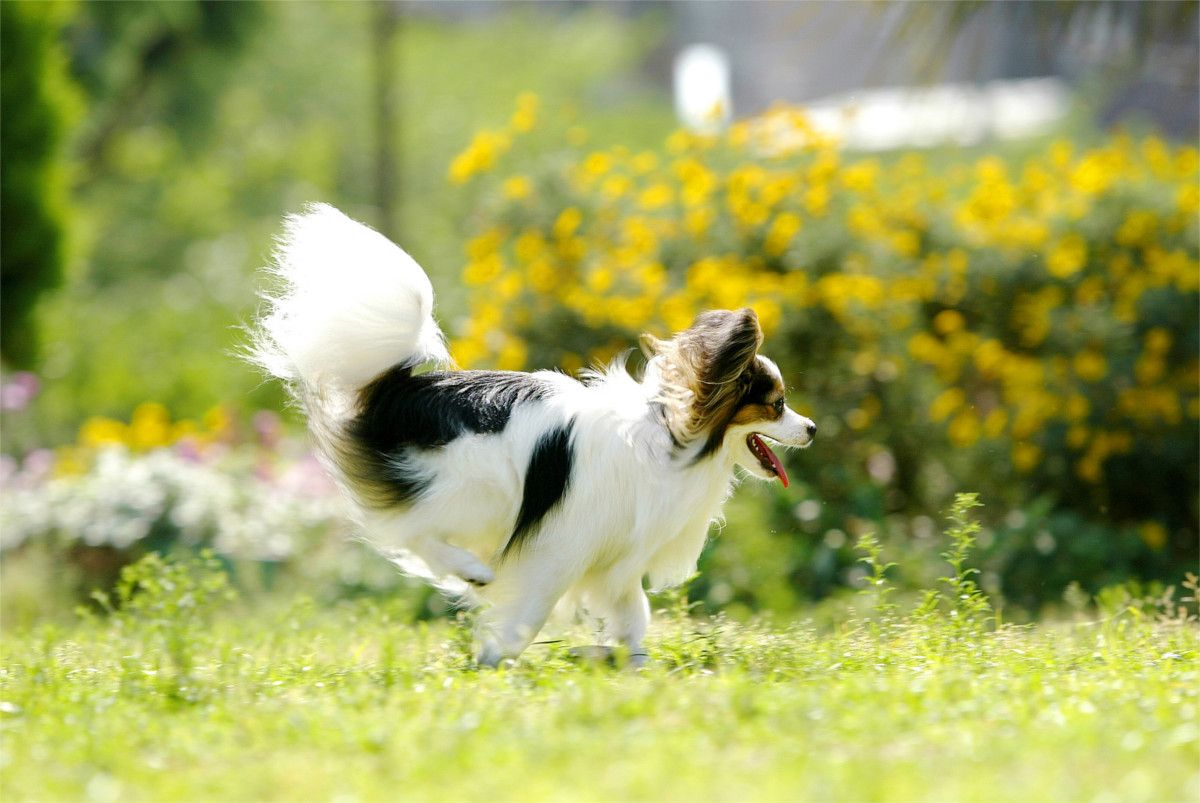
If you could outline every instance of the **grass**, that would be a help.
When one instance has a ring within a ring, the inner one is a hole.
[[[649,643],[655,665],[640,672],[572,662],[563,643],[535,644],[514,668],[482,672],[471,667],[467,629],[456,622],[412,623],[409,609],[364,599],[320,607],[305,598],[274,606],[231,601],[223,575],[211,565],[147,560],[129,570],[106,615],[9,634],[3,641],[0,686],[4,800],[1022,800],[1194,801],[1200,793],[1200,636],[1193,616],[1166,598],[1153,605],[1111,593],[1100,619],[1023,627],[998,624],[964,568],[907,614],[886,594],[886,567],[873,557],[870,592],[836,627],[694,619],[680,599],[667,600]],[[950,528],[950,558],[970,548],[970,523],[965,515]]]

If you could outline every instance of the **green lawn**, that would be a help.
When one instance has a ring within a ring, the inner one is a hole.
[[[866,598],[834,628],[691,619],[677,605],[659,616],[649,644],[655,665],[641,672],[571,662],[561,644],[534,645],[514,668],[477,672],[469,664],[466,629],[453,623],[411,624],[409,608],[361,599],[323,607],[302,599],[276,606],[224,600],[218,575],[150,564],[140,571],[140,592],[116,614],[6,635],[2,648],[2,775],[4,800],[844,800],[1185,801],[1200,796],[1200,721],[1197,717],[1200,641],[1195,622],[1127,609],[1096,621],[1029,627],[1001,626],[967,607],[900,616]]]

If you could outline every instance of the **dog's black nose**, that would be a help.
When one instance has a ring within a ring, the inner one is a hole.
[[[810,438],[814,438],[817,432],[817,427],[815,423],[809,423],[807,426],[807,431]]]

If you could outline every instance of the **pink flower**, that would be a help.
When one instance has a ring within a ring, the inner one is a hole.
[[[12,375],[9,381],[0,387],[0,409],[16,411],[25,409],[36,396],[40,390],[41,383],[37,376],[30,372],[21,371]]]
[[[264,410],[255,413],[252,419],[252,426],[261,446],[270,449],[275,447],[280,439],[283,429],[279,416],[271,411]]]

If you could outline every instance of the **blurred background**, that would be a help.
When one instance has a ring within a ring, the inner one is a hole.
[[[788,458],[793,488],[747,483],[728,508],[728,521],[706,550],[692,595],[714,611],[792,613],[853,588],[863,575],[852,544],[866,531],[878,534],[903,586],[924,587],[941,571],[943,509],[956,491],[978,491],[986,505],[977,561],[982,585],[1016,618],[1052,613],[1117,585],[1146,594],[1197,569],[1200,389],[1198,354],[1198,3],[472,2],[7,2],[0,4],[2,121],[0,585],[6,627],[66,615],[89,589],[110,584],[121,566],[148,550],[216,549],[243,585],[269,593],[295,588],[325,600],[360,594],[408,595],[414,616],[438,616],[445,605],[349,538],[338,498],[309,453],[302,426],[280,393],[235,358],[282,215],[325,200],[394,238],[430,272],[454,355],[465,367],[578,368],[628,349],[642,330],[666,336],[704,308],[754,306],[792,390],[792,404],[820,424],[818,445]]]

